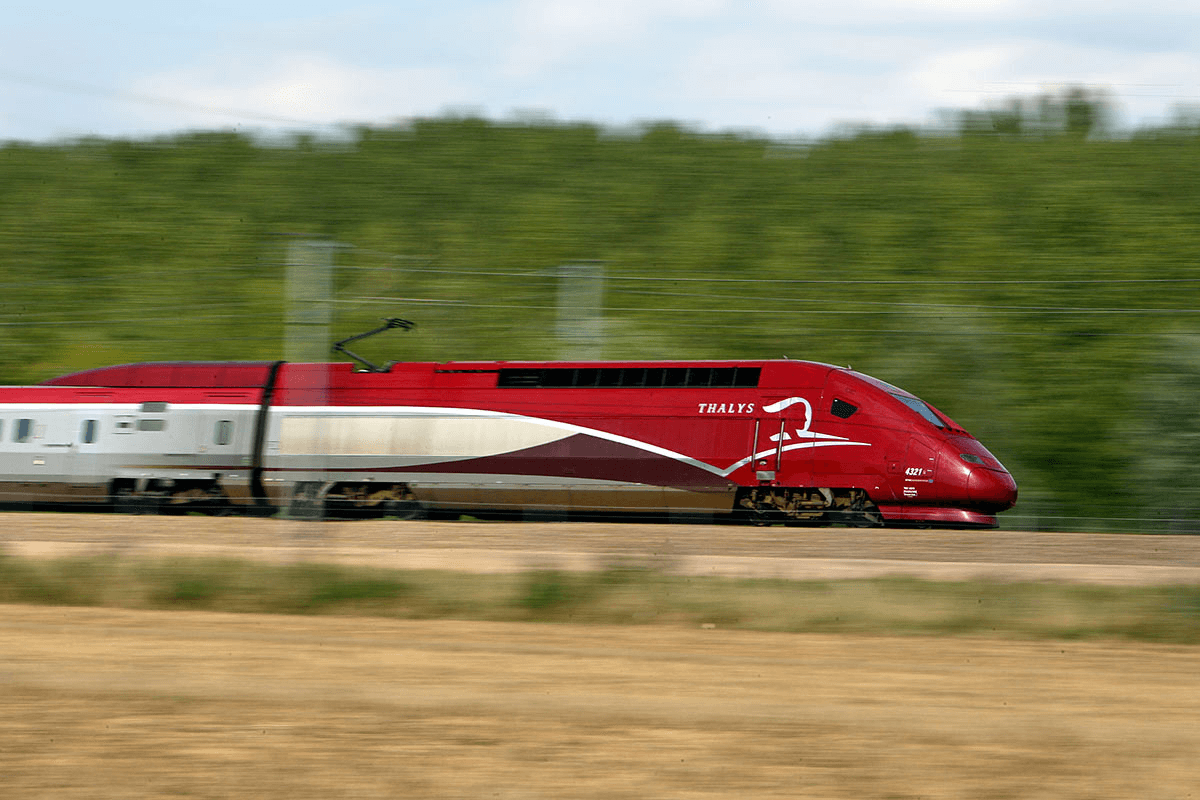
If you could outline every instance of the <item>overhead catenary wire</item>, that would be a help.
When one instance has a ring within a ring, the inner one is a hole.
[[[605,313],[703,316],[713,314],[770,316],[774,317],[851,316],[858,318],[889,315],[888,310],[778,310],[726,308],[714,309],[647,307],[608,308]],[[1113,337],[1146,338],[1200,335],[1200,331],[1173,330],[1165,331],[1048,330],[1028,331],[973,330],[960,328],[955,330],[955,336],[988,337]],[[68,327],[82,324],[113,325],[148,323],[176,323],[182,321],[177,313],[164,316],[147,316],[143,313],[134,316],[117,315],[98,319],[81,319],[75,316],[57,319],[0,319],[0,328],[45,327]],[[406,300],[402,298],[383,298],[375,301],[390,306],[400,303],[419,302],[430,308],[485,309],[553,311],[555,306],[520,303],[473,303],[455,300]],[[867,335],[942,335],[944,331],[925,328],[875,328],[858,326],[851,328],[806,328],[805,336],[842,335],[848,333]],[[246,320],[248,313],[189,313],[188,321]],[[457,326],[490,327],[500,330],[511,329],[511,320],[502,322],[462,319],[455,322]],[[986,312],[950,314],[946,313],[930,314],[923,317],[947,320],[964,320],[990,316]],[[690,323],[684,319],[670,322],[671,329],[713,330],[713,322]],[[647,322],[634,317],[608,317],[612,323]],[[268,319],[282,324],[283,314],[271,314]],[[360,307],[365,304],[356,300],[342,300],[337,303],[350,303]],[[606,330],[606,338],[622,335],[620,331]],[[638,332],[628,332],[629,337],[637,338]],[[1122,313],[1131,314],[1140,313],[1132,310]],[[1091,313],[1086,308],[1077,313]]]
[[[950,316],[1021,314],[1038,314],[1177,315],[1190,316],[1200,313],[1200,308],[1173,307],[1169,308],[1101,308],[1085,306],[1032,306],[958,303],[918,303],[905,301],[799,297],[753,297],[756,302],[812,305],[835,304],[843,307],[834,309],[803,309],[675,307],[671,306],[627,306],[605,305],[602,310],[608,312],[780,314],[891,314],[890,309],[926,309]],[[350,298],[331,298],[324,302],[346,304],[369,302],[456,306],[466,308],[503,308],[515,306],[531,309],[555,309],[553,305],[539,305],[526,302],[498,303],[478,303],[452,298],[370,295],[360,295]],[[614,292],[623,295],[717,300],[748,299],[741,295],[702,294],[644,290],[618,290]],[[0,320],[18,320],[1,324],[31,324],[41,318],[52,318],[60,316],[58,312],[20,310],[0,314]],[[238,308],[254,304],[234,301],[220,301],[208,303],[188,303],[186,309]],[[179,304],[138,306],[139,312],[180,310]],[[69,318],[76,321],[105,322],[115,318],[100,316],[82,320],[73,310]]]
[[[238,109],[185,101],[177,98],[120,90],[72,80],[51,78],[5,70],[0,72],[0,80],[73,94],[108,97],[122,101],[144,105],[178,109],[191,112],[253,121],[281,123],[309,127],[325,127],[326,123],[246,109]]]
[[[866,285],[996,286],[1051,285],[1083,285],[1200,284],[1200,276],[1184,278],[1099,278],[1015,279],[954,279],[946,280],[935,278],[888,279],[802,278],[754,278],[691,276],[679,276],[667,274],[647,275],[636,275],[605,273],[606,282],[694,283],[733,284],[861,286]],[[547,269],[519,270],[491,270],[415,267],[378,267],[355,265],[337,265],[337,270],[362,271],[413,272],[490,277],[504,277],[558,281],[557,275]],[[413,258],[417,257],[387,256],[398,258]]]
[[[892,314],[890,308],[910,306],[933,309],[942,316],[955,317],[1002,315],[1009,313],[1025,314],[1031,312],[1060,315],[1071,314],[1200,314],[1200,309],[1175,308],[1169,309],[1103,309],[1084,307],[1004,307],[939,304],[913,304],[882,301],[847,301],[843,299],[831,299],[823,301],[806,301],[833,303],[845,306],[861,305],[884,306],[886,308],[782,309],[711,307],[630,306],[603,306],[603,312],[637,312],[703,314],[785,315],[871,315]],[[425,299],[426,303],[458,306],[465,308],[513,308],[517,303],[474,303],[469,301]],[[386,296],[361,296],[356,301],[368,300],[382,302],[409,302],[406,298]],[[519,307],[532,310],[557,310],[555,305],[521,303]],[[949,313],[965,311],[970,313]],[[793,302],[805,302],[798,299]]]

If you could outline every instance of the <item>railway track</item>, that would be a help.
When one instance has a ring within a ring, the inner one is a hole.
[[[147,556],[172,555],[236,557],[274,561],[306,560],[364,564],[402,569],[449,569],[472,572],[509,572],[540,568],[572,570],[601,569],[617,564],[644,566],[682,574],[801,579],[839,579],[902,575],[934,580],[1046,580],[1116,584],[1200,583],[1200,537],[1153,535],[984,531],[915,531],[606,523],[498,523],[399,521],[305,522],[277,519],[187,517],[132,517],[104,514],[42,514],[10,513],[0,515],[0,546],[13,556],[46,557],[114,552]]]

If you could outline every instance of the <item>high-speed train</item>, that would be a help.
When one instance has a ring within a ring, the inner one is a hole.
[[[1017,483],[988,449],[943,413],[905,391],[848,368],[790,359],[733,361],[400,363],[364,369],[351,363],[171,362],[111,366],[57,377],[35,386],[0,387],[0,504],[92,504],[129,512],[284,513],[302,517],[329,514],[412,516],[424,514],[519,515],[625,515],[742,520],[763,523],[996,527],[996,514],[1016,504]]]

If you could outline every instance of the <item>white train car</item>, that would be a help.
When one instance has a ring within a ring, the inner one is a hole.
[[[255,505],[253,462],[265,380],[271,366],[237,365],[243,369],[228,370],[227,365],[212,365],[211,386],[172,385],[173,364],[156,369],[106,368],[59,378],[50,385],[3,388],[0,398],[0,504],[116,505],[119,510],[152,512],[171,505],[219,513],[234,505]]]

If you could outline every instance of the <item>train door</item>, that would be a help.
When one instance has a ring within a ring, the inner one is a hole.
[[[930,446],[913,437],[908,444],[904,465],[903,497],[911,499],[919,499],[929,494],[934,483],[935,477],[937,454]]]
[[[782,468],[783,448],[785,442],[787,422],[785,418],[758,418],[755,424],[755,440],[752,449],[753,466],[758,482],[776,482]]]
[[[805,400],[785,405],[786,401],[765,404],[764,411],[771,411],[773,407],[778,409],[777,413],[759,417],[755,420],[752,464],[756,479],[760,485],[811,486],[812,438],[809,428],[811,421],[810,405]]]
[[[73,442],[70,447],[70,472],[79,499],[101,502],[107,498],[108,488],[102,461],[103,444],[101,444],[103,417],[96,409],[84,409],[73,412],[71,421]]]
[[[185,418],[181,414],[179,422],[187,425],[187,433],[193,453],[191,462],[196,468],[192,477],[215,497],[222,494],[236,503],[248,503],[251,495],[248,433],[251,429],[246,420],[245,415],[234,409],[206,409],[191,411]]]
[[[207,410],[197,410],[192,412],[187,416],[188,436],[190,446],[197,464],[205,464],[208,460],[207,456],[221,446],[219,442],[228,442],[228,425],[221,425],[221,415]]]

